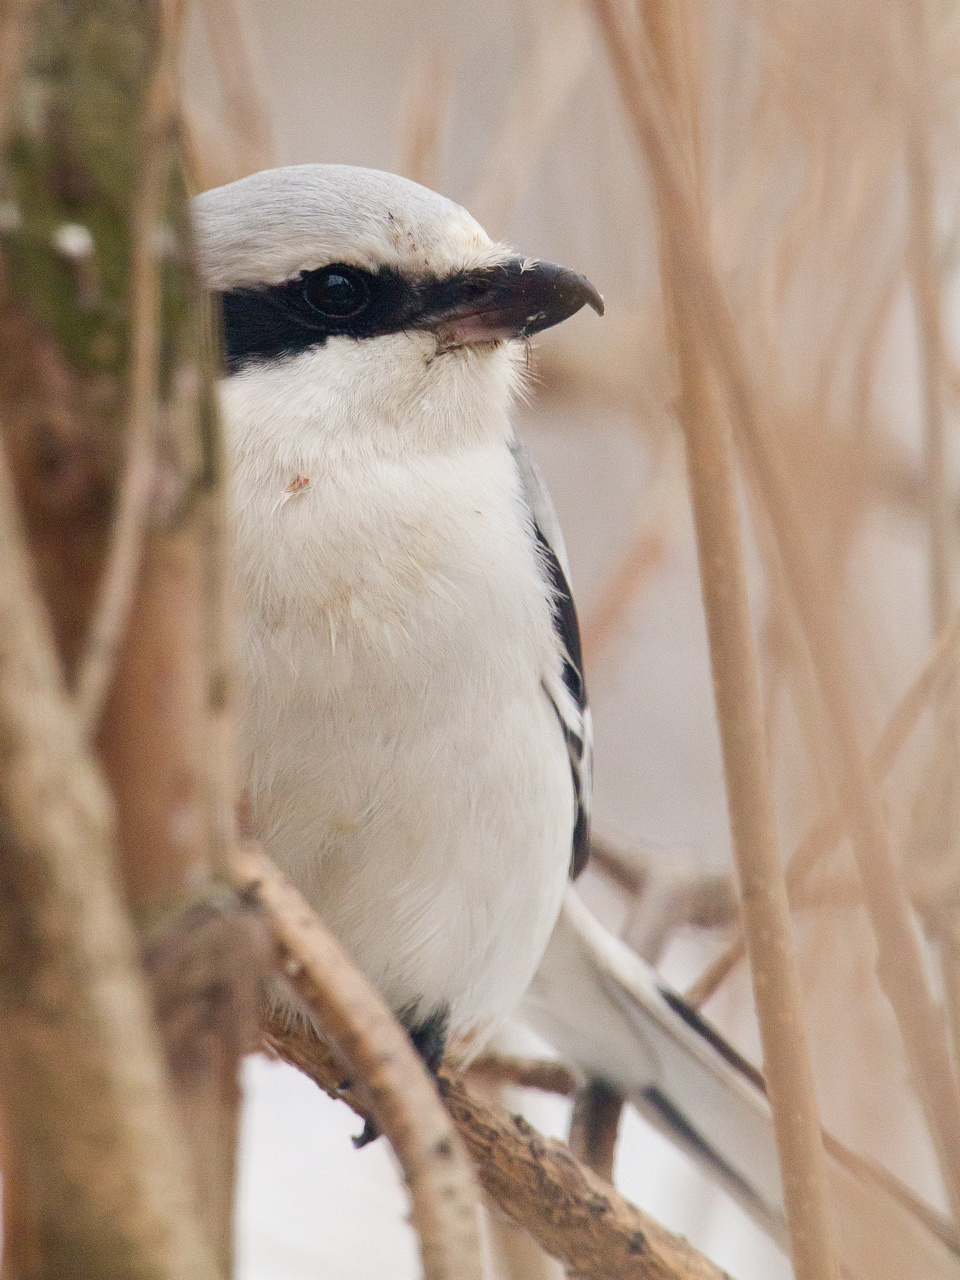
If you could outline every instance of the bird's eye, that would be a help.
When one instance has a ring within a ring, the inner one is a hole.
[[[369,300],[369,288],[361,273],[345,266],[333,266],[307,274],[304,279],[304,296],[310,305],[325,316],[340,319],[356,316],[365,308]]]

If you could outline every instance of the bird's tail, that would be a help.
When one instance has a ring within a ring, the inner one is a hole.
[[[522,1009],[522,1017],[575,1066],[618,1087],[656,1128],[687,1153],[711,1180],[725,1189],[774,1240],[786,1247],[786,1226],[771,1115],[760,1074],[623,942],[603,928],[570,887],[554,935]],[[955,1227],[885,1171],[825,1137],[843,1274],[851,1280],[960,1280],[960,1237]]]

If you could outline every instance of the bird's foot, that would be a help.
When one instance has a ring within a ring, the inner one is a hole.
[[[449,1009],[441,1008],[422,1021],[412,1022],[413,1011],[402,1011],[398,1019],[406,1029],[417,1052],[431,1076],[436,1080],[443,1058],[447,1038],[449,1019]],[[374,1120],[368,1117],[361,1132],[351,1140],[358,1151],[382,1135]]]

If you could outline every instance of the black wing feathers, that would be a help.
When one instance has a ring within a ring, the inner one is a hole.
[[[584,680],[580,632],[575,608],[565,568],[566,556],[562,534],[552,502],[543,481],[520,442],[515,440],[511,446],[524,500],[552,595],[554,623],[563,658],[562,680],[569,699],[563,698],[563,708],[545,682],[544,687],[560,722],[568,752],[575,795],[575,812],[570,873],[573,879],[582,871],[588,859],[592,753],[591,724]]]
[[[578,618],[569,585],[558,557],[535,519],[534,528],[544,564],[548,572],[553,591],[555,627],[563,646],[563,682],[582,717],[587,713],[587,699],[583,671],[582,650]],[[558,714],[570,758],[575,796],[575,823],[572,839],[571,878],[576,879],[586,866],[589,854],[589,815],[583,783],[583,771],[590,766],[585,757],[585,739],[570,727],[558,710]]]

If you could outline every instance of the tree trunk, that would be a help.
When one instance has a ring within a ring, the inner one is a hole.
[[[212,363],[192,257],[180,157],[175,81],[180,5],[169,0],[39,0],[25,28],[23,65],[9,87],[0,205],[0,417],[38,587],[49,616],[65,681],[74,692],[80,731],[96,748],[117,816],[114,856],[148,979],[195,1176],[193,1191],[223,1274],[229,1273],[239,1056],[255,1036],[257,981],[264,952],[257,927],[227,886],[224,869],[232,834],[232,782],[229,765],[230,672],[222,636],[221,516],[223,471],[211,389]],[[31,1222],[41,1190],[26,1178],[28,1131],[7,1125],[5,1180],[16,1188],[5,1210],[8,1239],[24,1243],[4,1260],[6,1274],[48,1275]],[[20,1098],[6,1094],[8,1118],[20,1107]]]

